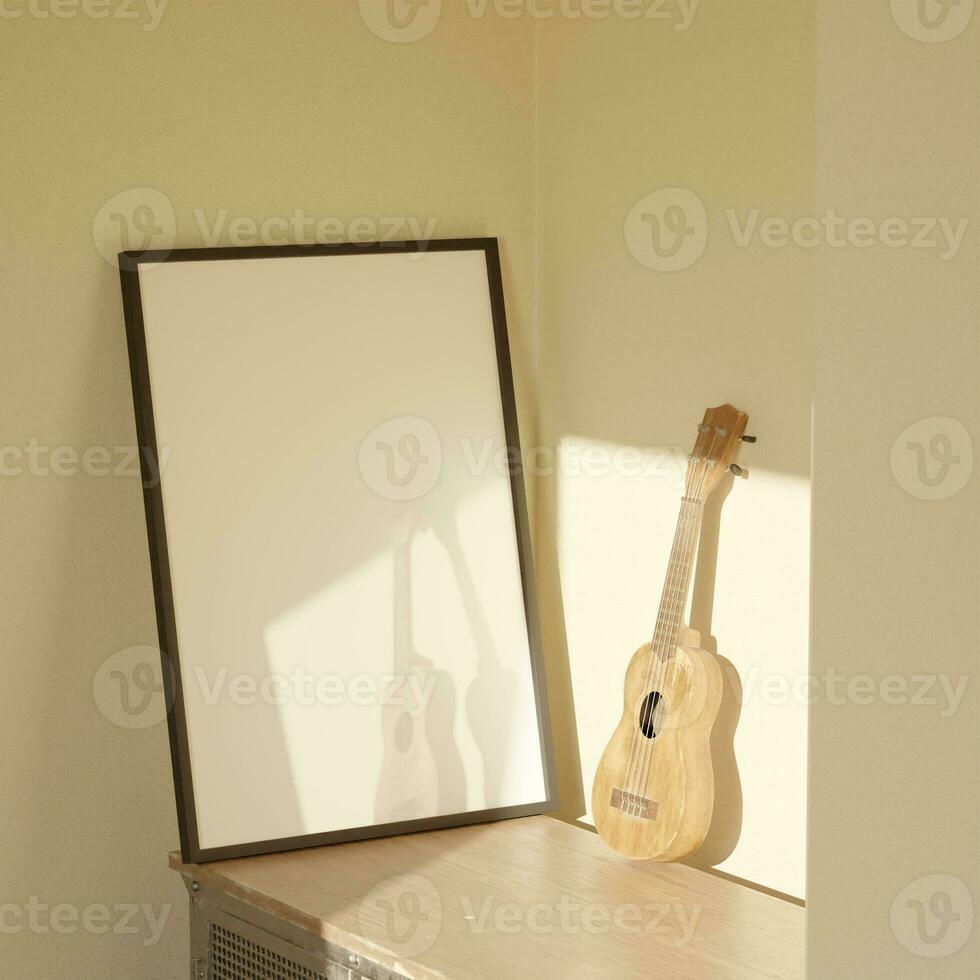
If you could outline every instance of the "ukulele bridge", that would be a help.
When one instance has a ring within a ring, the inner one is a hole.
[[[611,795],[610,804],[613,808],[625,813],[642,819],[655,820],[659,807],[659,803],[635,793],[631,793],[618,788],[613,788]]]

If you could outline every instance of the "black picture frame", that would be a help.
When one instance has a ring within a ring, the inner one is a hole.
[[[184,862],[198,863],[543,814],[558,809],[558,792],[549,712],[517,413],[498,244],[496,237],[418,241],[236,247],[216,247],[122,252],[118,258],[136,425],[143,480],[143,495],[158,634],[168,711],[168,726],[181,851]],[[486,263],[501,402],[510,468],[510,486],[517,537],[517,544],[546,798],[532,803],[218,847],[200,847],[183,693],[161,480],[139,274],[141,266],[165,263],[346,255],[380,255],[465,250],[483,251]]]

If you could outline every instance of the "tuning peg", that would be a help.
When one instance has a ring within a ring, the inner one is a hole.
[[[740,438],[742,442],[749,443],[754,443],[758,440],[755,436],[749,435],[742,435]]]
[[[735,463],[729,465],[729,470],[734,476],[747,479],[749,475],[749,471]]]

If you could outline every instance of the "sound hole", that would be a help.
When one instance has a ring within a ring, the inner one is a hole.
[[[640,707],[639,726],[642,733],[646,738],[651,739],[655,738],[662,718],[662,712],[660,708],[662,697],[660,691],[655,691],[648,694],[644,699]]]

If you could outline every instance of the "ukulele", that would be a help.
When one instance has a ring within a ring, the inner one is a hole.
[[[707,833],[713,810],[714,783],[709,738],[720,704],[723,684],[720,666],[714,656],[699,648],[700,636],[681,622],[684,615],[705,500],[729,472],[742,477],[748,473],[732,462],[749,417],[728,405],[706,410],[687,468],[684,491],[653,638],[634,654],[626,671],[623,715],[601,758],[593,784],[592,810],[597,832],[611,848],[630,858],[676,861],[698,850]]]

